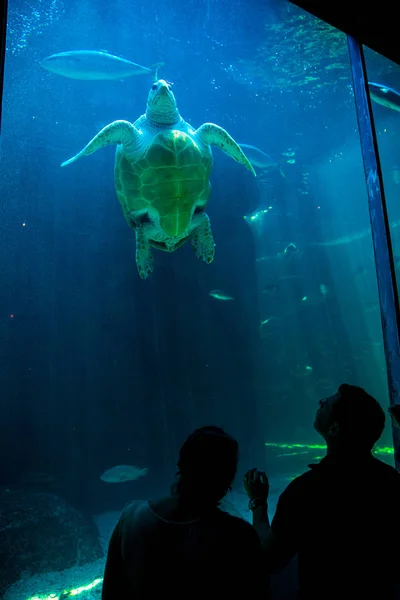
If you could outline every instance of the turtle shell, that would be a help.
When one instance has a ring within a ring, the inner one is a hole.
[[[168,237],[178,237],[186,230],[196,207],[204,207],[207,203],[210,191],[209,178],[212,166],[212,156],[209,148],[200,148],[191,136],[180,130],[165,130],[155,136],[143,156],[134,162],[128,159],[120,149],[117,150],[115,170],[115,182],[117,194],[126,219],[131,226],[135,227],[135,213],[142,214],[146,212],[151,216],[158,212],[160,227]]]

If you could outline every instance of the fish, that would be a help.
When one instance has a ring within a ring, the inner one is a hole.
[[[279,322],[281,319],[278,317],[271,316],[271,317],[261,320],[260,321],[259,329],[262,331],[264,330],[265,326],[272,322],[271,321],[275,322],[275,321]]]
[[[272,317],[268,318],[267,318],[263,320],[260,320],[260,329],[262,328],[271,321]]]
[[[400,167],[397,165],[393,165],[390,170],[391,177],[393,182],[398,186],[400,185]]]
[[[51,55],[38,62],[42,67],[48,71],[71,79],[88,80],[114,80],[142,74],[153,74],[156,81],[158,78],[158,69],[165,63],[157,63],[150,68],[144,67],[128,60],[108,53],[104,51],[81,50],[63,52]]]
[[[288,254],[293,253],[297,251],[297,247],[294,243],[290,242],[285,248],[283,252],[284,254]]]
[[[101,480],[108,483],[118,483],[137,480],[139,478],[145,476],[148,472],[148,468],[139,468],[134,466],[128,465],[120,465],[111,468],[105,471],[100,477]]]
[[[358,279],[364,277],[368,274],[368,270],[364,265],[360,264],[355,267],[354,272],[355,278]]]
[[[368,82],[369,90],[371,99],[375,101],[375,102],[393,110],[400,111],[400,93],[393,89],[387,86],[377,83],[372,82]]]
[[[328,289],[326,285],[325,284],[321,284],[319,287],[320,291],[323,296],[326,296],[328,293]]]
[[[264,293],[274,292],[278,291],[279,287],[279,282],[275,283],[269,283],[265,284],[261,291],[262,295]]]
[[[238,144],[246,155],[248,159],[253,166],[261,169],[278,168],[282,176],[285,177],[285,175],[281,167],[279,162],[274,161],[270,156],[258,148],[252,145],[244,144],[240,143]]]
[[[218,300],[224,301],[233,300],[234,300],[234,298],[220,290],[213,290],[209,292],[209,294],[210,296]]]

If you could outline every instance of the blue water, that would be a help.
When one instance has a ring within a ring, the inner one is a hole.
[[[312,425],[318,398],[333,393],[342,381],[363,386],[387,408],[388,393],[369,215],[345,36],[283,1],[218,0],[110,2],[45,0],[10,0],[4,87],[0,174],[0,318],[1,448],[0,486],[16,486],[27,474],[46,473],[58,480],[61,497],[88,515],[115,513],[130,499],[163,494],[173,480],[178,449],[192,428],[206,424],[221,425],[238,438],[242,452],[235,492],[241,494],[241,478],[247,467],[260,466],[276,481],[275,498],[287,481],[325,453]],[[274,161],[272,168],[256,169],[257,177],[217,149],[213,149],[212,191],[207,208],[215,241],[215,259],[209,266],[197,259],[188,243],[171,255],[154,249],[155,270],[145,282],[139,278],[135,263],[135,233],[126,223],[116,197],[113,177],[114,147],[107,147],[62,170],[60,163],[77,153],[105,124],[121,119],[133,122],[144,113],[152,78],[144,75],[113,81],[81,81],[45,71],[38,62],[49,55],[70,50],[105,50],[146,67],[164,61],[160,76],[171,82],[181,116],[195,128],[208,121],[224,128],[238,142],[258,147]],[[400,113],[374,105],[396,264],[400,265],[400,152],[397,141],[400,131]],[[400,90],[400,68],[366,49],[369,78]],[[147,476],[128,484],[106,485],[99,479],[102,472],[120,463],[149,469]],[[390,427],[379,442],[379,457],[392,463]],[[224,302],[208,294],[217,289],[234,299]]]

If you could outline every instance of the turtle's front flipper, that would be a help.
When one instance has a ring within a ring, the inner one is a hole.
[[[152,274],[154,267],[154,259],[151,252],[151,248],[148,237],[146,234],[146,230],[145,225],[138,225],[135,230],[136,236],[136,262],[139,274],[142,279],[146,279],[148,276]]]
[[[192,219],[201,218],[201,224],[193,231],[191,239],[192,246],[197,257],[207,263],[211,263],[213,260],[215,252],[215,245],[209,218],[205,213],[200,214]]]
[[[209,145],[216,146],[235,160],[242,164],[256,176],[256,174],[253,167],[240,147],[228,133],[226,130],[212,123],[205,123],[195,131],[195,135],[199,137],[201,141]]]
[[[62,167],[70,164],[85,155],[89,155],[99,149],[109,145],[118,144],[122,144],[124,148],[124,153],[128,155],[134,152],[141,136],[141,134],[129,121],[118,120],[106,126],[75,156],[61,164]]]

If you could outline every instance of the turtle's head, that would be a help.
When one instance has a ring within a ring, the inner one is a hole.
[[[155,122],[155,123],[166,124],[173,124],[180,120],[181,117],[177,108],[175,97],[173,93],[171,84],[164,80],[160,79],[152,85],[148,96],[146,112],[146,117]]]

